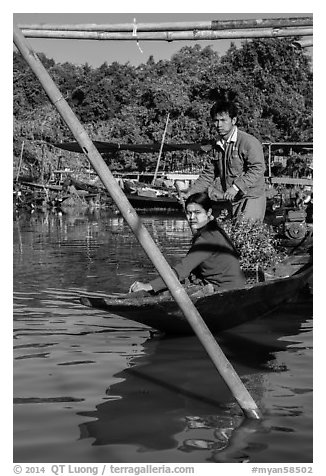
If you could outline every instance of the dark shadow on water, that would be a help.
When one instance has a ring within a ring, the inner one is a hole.
[[[185,337],[171,339],[151,338],[144,344],[144,355],[134,360],[131,367],[115,375],[122,380],[106,390],[109,400],[96,406],[96,410],[78,414],[94,420],[80,424],[80,438],[94,438],[93,445],[133,445],[141,452],[175,449],[187,453],[200,450],[206,450],[205,457],[200,456],[199,461],[224,462],[249,462],[251,452],[263,451],[267,446],[256,436],[270,431],[262,421],[251,421],[245,419],[226,385],[213,366],[196,337]],[[224,352],[246,385],[250,385],[252,395],[259,406],[264,393],[264,374],[268,372],[280,372],[287,370],[273,364],[277,352],[286,350],[292,342],[291,338],[302,332],[302,324],[312,317],[312,301],[310,297],[301,297],[299,301],[285,306],[281,314],[273,314],[268,317],[239,327],[218,336],[218,340]],[[203,438],[202,429],[207,429],[210,438]],[[186,438],[180,437],[181,432],[187,432]]]
[[[283,305],[282,310],[271,314],[261,319],[257,319],[237,327],[233,329],[222,332],[219,336],[219,341],[223,348],[228,350],[229,356],[232,362],[245,362],[247,366],[263,369],[274,359],[274,352],[285,351],[292,342],[291,340],[287,340],[285,336],[293,336],[305,332],[302,328],[302,324],[311,319],[313,314],[313,300],[311,295],[302,294],[293,302]]]

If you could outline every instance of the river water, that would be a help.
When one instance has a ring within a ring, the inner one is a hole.
[[[83,307],[77,297],[80,291],[113,293],[126,291],[135,279],[145,280],[156,274],[149,260],[122,218],[105,210],[81,213],[20,213],[14,217],[14,451],[14,462],[81,462],[94,462],[239,463],[311,463],[313,459],[312,444],[312,298],[305,293],[273,315],[241,326],[217,336],[218,342],[264,414],[263,421],[246,421],[230,393],[195,337],[164,339],[151,335],[149,329],[139,324],[104,312]],[[189,245],[190,233],[183,216],[143,215],[142,220],[172,266],[183,254]]]

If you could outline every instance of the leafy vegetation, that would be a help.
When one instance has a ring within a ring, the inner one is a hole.
[[[237,48],[233,45],[221,58],[211,47],[202,48],[198,45],[182,47],[170,60],[161,60],[157,62],[151,56],[147,62],[136,67],[129,64],[106,63],[95,69],[86,64],[79,66],[68,63],[58,64],[41,53],[39,57],[93,140],[129,143],[139,143],[160,142],[168,112],[170,116],[166,137],[166,142],[196,142],[209,139],[211,135],[209,113],[212,102],[211,91],[229,88],[237,91],[240,107],[239,125],[263,141],[312,141],[312,72],[310,58],[301,51],[293,49],[290,39],[254,39]],[[60,156],[64,157],[64,165],[76,170],[86,165],[87,161],[81,154],[66,153],[43,144],[74,140],[72,135],[48,100],[39,83],[19,53],[14,52],[14,160],[16,165],[24,143],[23,157],[25,166],[29,164],[30,172],[37,174]],[[154,170],[157,154],[136,154],[128,152],[118,152],[105,157],[112,170]],[[164,159],[169,168],[180,166],[202,164],[205,157],[190,151],[166,152]]]
[[[259,266],[264,269],[272,268],[285,259],[285,253],[280,249],[278,241],[275,237],[275,232],[272,227],[263,222],[251,220],[240,220],[218,220],[219,224],[229,236],[240,256],[240,264],[242,269],[249,270]]]

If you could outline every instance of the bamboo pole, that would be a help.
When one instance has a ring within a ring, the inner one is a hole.
[[[308,39],[304,39],[293,41],[292,45],[300,49],[305,49],[303,48],[311,47],[313,46],[313,42],[312,38],[306,38]]]
[[[16,181],[17,183],[19,178],[21,166],[22,162],[24,146],[24,140],[22,143],[20,156],[18,168],[16,176]]]
[[[45,159],[45,148],[44,144],[42,144],[42,148],[41,165],[41,183],[44,184],[44,179]]]
[[[272,174],[271,173],[271,157],[272,159],[271,152],[271,146],[272,148],[271,144],[269,144],[268,149],[268,178],[270,179]]]
[[[30,30],[24,29],[22,31],[25,37],[32,38],[72,39],[95,40],[150,41],[159,41],[164,40],[170,42],[184,40],[197,40],[239,39],[256,38],[271,38],[295,36],[313,36],[313,28],[302,28],[280,29],[276,28],[274,29],[239,30],[219,31],[196,30],[190,31],[176,31],[140,32],[133,34],[133,32],[110,32],[90,31],[36,30],[38,29]]]
[[[98,151],[84,129],[82,125],[63,97],[52,79],[31,47],[27,42],[20,30],[14,25],[14,43],[40,82],[51,101],[54,105],[80,145],[108,191],[120,210],[123,216],[168,287],[173,297],[177,303],[222,377],[247,417],[260,420],[261,414],[255,402],[239,377],[225,356],[181,284],[161,253],[147,230],[142,223]]]
[[[253,19],[233,20],[222,20],[183,22],[138,23],[102,24],[66,24],[62,25],[50,24],[44,24],[18,25],[21,30],[51,30],[74,31],[78,30],[85,31],[104,31],[109,32],[138,31],[166,31],[207,30],[242,29],[255,28],[277,28],[307,26],[313,26],[313,17],[292,17],[288,18]]]
[[[152,182],[153,186],[155,184],[159,167],[161,156],[162,154],[165,137],[167,130],[168,123],[170,115],[170,113],[168,113],[166,121],[165,127],[162,138],[161,143],[159,154],[157,161],[153,179]]]
[[[313,142],[263,142],[262,145],[282,147],[285,146],[299,146],[309,148],[313,148]]]

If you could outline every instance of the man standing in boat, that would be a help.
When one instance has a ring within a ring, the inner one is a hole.
[[[231,92],[226,92],[215,102],[210,111],[210,115],[216,134],[216,138],[211,145],[205,148],[211,155],[210,159],[199,177],[184,197],[186,198],[194,193],[206,191],[212,200],[228,200],[232,205],[232,214],[234,218],[240,216],[244,219],[264,220],[266,206],[265,183],[264,176],[265,164],[262,145],[255,137],[239,129],[236,124],[238,113],[237,106],[235,102],[235,94]]]

